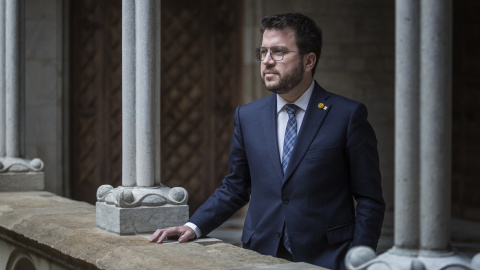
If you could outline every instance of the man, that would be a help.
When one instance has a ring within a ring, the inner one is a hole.
[[[366,245],[375,249],[380,235],[385,206],[382,193],[375,134],[367,119],[367,111],[364,104],[327,92],[312,79],[321,53],[322,32],[312,19],[300,14],[283,14],[264,18],[261,30],[263,34],[262,45],[256,52],[257,59],[261,61],[261,75],[266,88],[275,94],[237,108],[234,119],[235,126],[229,158],[230,174],[225,177],[222,185],[196,212],[185,226],[157,230],[148,240],[161,243],[168,236],[179,236],[179,242],[185,242],[196,237],[208,234],[250,201],[242,236],[243,246],[263,254],[281,257],[294,261],[302,261],[333,269],[342,269],[345,254],[351,246]],[[358,204],[355,209],[354,198]]]

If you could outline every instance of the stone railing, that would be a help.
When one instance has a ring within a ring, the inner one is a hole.
[[[284,260],[264,255],[228,244],[216,239],[201,239],[185,244],[180,244],[173,242],[162,244],[152,244],[147,241],[148,235],[119,236],[96,227],[95,206],[61,197],[48,192],[0,192],[0,270],[67,269],[210,269],[323,269],[312,265],[303,263],[290,263]]]

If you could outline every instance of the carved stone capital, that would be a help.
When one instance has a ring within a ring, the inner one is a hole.
[[[98,188],[96,197],[98,202],[102,202],[124,208],[132,208],[142,206],[160,206],[168,204],[173,205],[186,205],[188,200],[188,192],[183,188],[179,187],[169,188],[165,186],[147,187],[125,187],[121,186],[114,188],[109,185],[103,185]]]
[[[44,165],[43,161],[37,158],[32,159],[32,160],[20,158],[12,157],[2,157],[4,158],[0,158],[0,173],[11,172],[39,172],[43,171]]]

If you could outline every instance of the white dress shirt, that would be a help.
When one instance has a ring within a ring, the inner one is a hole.
[[[278,145],[280,156],[280,160],[282,159],[284,139],[286,127],[288,120],[288,114],[284,106],[289,103],[286,101],[277,94],[276,96],[277,100],[277,131]],[[305,115],[306,110],[315,84],[313,79],[312,82],[308,89],[304,92],[300,98],[296,100],[293,104],[297,105],[300,109],[296,110],[297,134],[298,134]],[[193,229],[198,239],[201,235],[201,231],[194,223],[188,222],[184,225]]]
[[[288,113],[286,112],[285,105],[289,103],[278,95],[277,94],[277,135],[279,152],[280,156],[280,160],[282,160],[284,140],[285,132],[288,120]],[[314,87],[314,82],[312,79],[312,82],[308,89],[304,92],[300,98],[296,100],[293,104],[297,105],[300,109],[296,111],[297,133],[298,134],[305,115],[306,110]]]

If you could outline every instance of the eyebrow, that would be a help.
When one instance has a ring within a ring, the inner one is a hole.
[[[264,48],[268,49],[275,48],[279,48],[287,50],[289,50],[288,47],[284,46],[274,46],[268,47],[262,46],[259,48]]]

